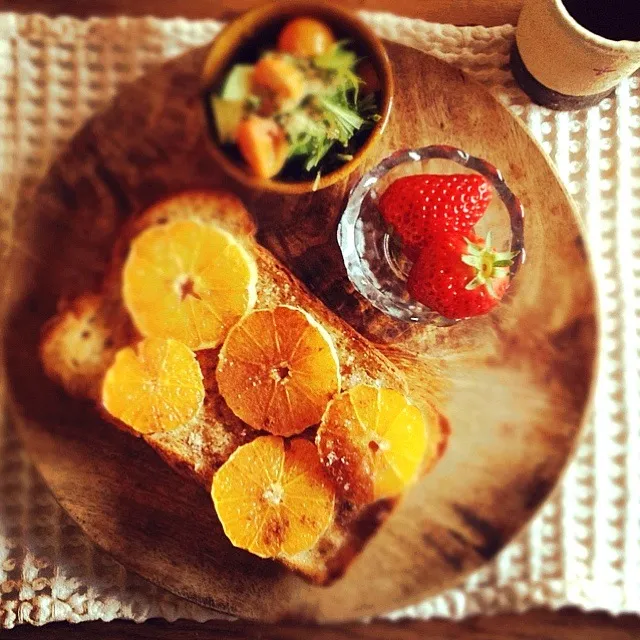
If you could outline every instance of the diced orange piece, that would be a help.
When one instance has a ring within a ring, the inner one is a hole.
[[[287,441],[277,436],[263,436],[238,448],[214,475],[211,493],[215,508],[224,530],[233,545],[247,550],[261,557],[289,557],[312,548],[330,524],[334,513],[334,489],[319,460],[317,450],[311,442],[301,439]]]
[[[305,81],[303,73],[296,67],[288,61],[279,56],[267,55],[260,59],[255,66],[253,77],[254,90],[259,94],[265,93],[275,96],[279,102],[294,106],[302,99],[305,91]]]
[[[279,51],[302,57],[310,57],[323,54],[329,50],[336,40],[332,31],[324,22],[308,17],[300,17],[289,21],[280,32],[277,45]]]
[[[123,300],[136,326],[142,335],[178,339],[193,350],[217,347],[232,325],[255,303],[256,295],[257,269],[254,259],[232,235],[212,224],[206,224],[187,219],[149,228],[134,239],[123,272]]]
[[[240,123],[237,132],[237,144],[244,159],[256,175],[263,178],[270,178],[278,174],[286,162],[288,150],[288,144],[283,129],[273,120],[252,115]]]
[[[258,310],[247,315],[231,330],[221,349],[216,375],[220,392],[231,409],[237,416],[252,427],[285,436],[296,434],[319,422],[329,401],[339,391],[340,377],[337,355],[330,336],[310,315],[300,309],[280,305],[272,310]]]
[[[196,417],[202,406],[205,394],[201,370],[193,352],[184,344],[172,339],[149,338],[139,343],[136,348],[126,347],[117,352],[114,362],[106,373],[102,388],[102,404],[110,414],[139,433],[146,434],[173,430],[188,423]]]
[[[326,409],[316,440],[322,462],[335,483],[337,493],[355,504],[365,504],[381,498],[396,496],[413,483],[425,468],[425,455],[429,446],[429,456],[436,455],[437,446],[432,448],[428,440],[425,419],[420,410],[399,392],[388,389],[381,389],[361,384],[337,396]],[[435,411],[429,418],[437,420]]]

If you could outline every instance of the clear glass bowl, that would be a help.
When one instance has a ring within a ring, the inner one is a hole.
[[[476,232],[484,237],[491,229],[493,245],[500,251],[509,250],[517,253],[510,270],[513,278],[525,259],[524,240],[524,212],[520,202],[507,185],[498,169],[489,163],[454,147],[435,145],[416,149],[399,151],[388,157],[364,175],[352,189],[338,228],[338,241],[349,278],[357,290],[375,307],[391,317],[410,322],[423,322],[444,326],[450,325],[458,321],[446,318],[411,298],[407,291],[406,283],[412,263],[404,254],[399,239],[391,233],[377,206],[378,199],[389,185],[398,178],[408,175],[428,173],[436,174],[479,173],[489,181],[494,191],[494,196],[488,210],[475,228]]]

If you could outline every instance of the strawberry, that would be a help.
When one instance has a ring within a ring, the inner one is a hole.
[[[425,234],[438,231],[460,233],[469,232],[485,212],[492,198],[491,186],[484,177],[478,174],[455,174],[451,175],[425,174],[406,176],[395,180],[383,193],[379,202],[379,209],[385,221],[394,226],[396,232],[403,241],[407,255],[416,258],[419,248],[423,246]]]
[[[490,232],[485,241],[471,233],[467,235],[441,232],[429,234],[417,260],[410,271],[407,286],[409,292],[412,297],[448,319],[461,319],[486,313],[496,306],[507,290],[511,280],[509,268],[516,254],[512,252],[498,252],[492,249]]]

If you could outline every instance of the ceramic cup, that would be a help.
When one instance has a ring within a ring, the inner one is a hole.
[[[640,68],[640,42],[622,39],[608,39],[589,30],[572,16],[562,0],[525,0],[516,30],[516,39],[511,58],[512,70],[517,81],[534,101],[554,109],[570,110],[594,105],[612,93],[619,81]],[[609,33],[613,19],[619,20],[619,14],[613,5],[622,3],[605,0],[598,5],[591,3],[593,13],[588,13],[590,27],[595,31],[599,21],[608,37],[616,37]],[[625,6],[627,12],[639,0],[629,0]],[[630,24],[638,27],[638,17],[633,18],[633,12],[630,16]],[[624,31],[638,32],[631,25]],[[621,37],[630,37],[625,32]]]

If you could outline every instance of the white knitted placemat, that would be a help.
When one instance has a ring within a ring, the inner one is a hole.
[[[422,49],[466,70],[496,93],[529,126],[551,156],[584,215],[599,284],[603,335],[600,378],[597,386],[594,414],[577,454],[561,486],[529,528],[492,563],[455,589],[391,617],[461,617],[476,613],[523,610],[529,607],[575,605],[588,609],[640,612],[640,350],[640,77],[623,82],[615,96],[592,110],[559,114],[532,105],[514,84],[506,65],[514,28],[460,28],[398,18],[390,14],[361,14],[384,37]],[[21,198],[29,198],[57,152],[87,118],[106,103],[122,84],[133,80],[152,65],[212,39],[221,27],[217,22],[143,19],[95,19],[86,21],[0,14],[0,206],[13,209]],[[3,407],[0,429],[0,628],[22,623],[128,618],[140,621],[153,617],[207,619],[218,615],[181,600],[131,574],[92,545],[62,511],[26,459]],[[7,252],[8,231],[0,226],[0,252]]]

